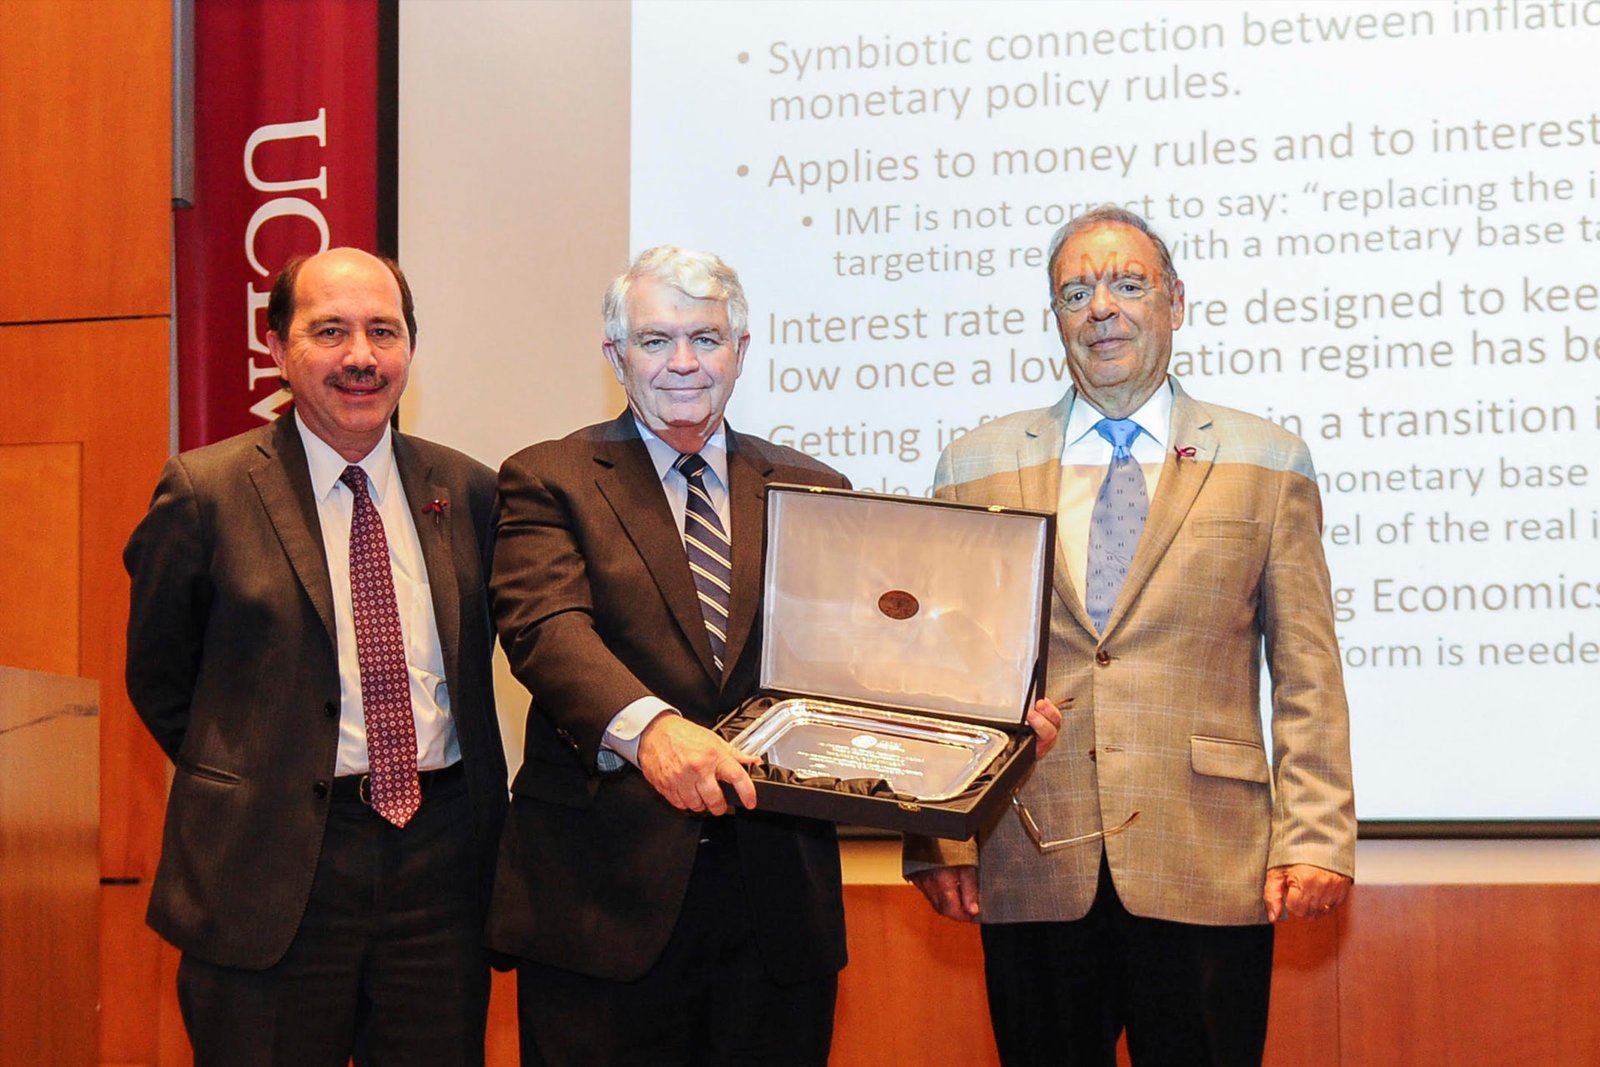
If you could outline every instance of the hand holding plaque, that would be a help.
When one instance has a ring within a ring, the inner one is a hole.
[[[714,816],[727,814],[729,808],[720,783],[731,785],[741,804],[748,809],[757,807],[757,797],[752,781],[742,764],[759,762],[756,757],[745,754],[714,733],[670,711],[657,716],[641,733],[638,751],[639,767],[652,786],[670,803],[681,810],[707,813]]]
[[[1043,759],[1053,747],[1058,738],[1062,722],[1062,711],[1055,703],[1044,697],[1035,702],[1027,717],[1028,724],[1036,736],[1036,759]],[[1074,699],[1068,696],[1063,703],[1070,706]]]

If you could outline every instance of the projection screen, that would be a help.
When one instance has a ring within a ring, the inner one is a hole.
[[[409,0],[400,5],[400,253],[417,290],[422,339],[407,424],[496,465],[514,449],[614,415],[624,403],[600,357],[599,292],[635,251],[663,241],[716,250],[740,270],[751,302],[751,348],[729,412],[734,426],[813,453],[871,491],[925,495],[940,448],[986,418],[1054,402],[1070,382],[1047,304],[1044,248],[1059,222],[1106,201],[1143,213],[1170,244],[1189,299],[1170,369],[1197,398],[1260,413],[1305,437],[1316,461],[1352,717],[1358,807],[1365,829],[1422,824],[1427,832],[1595,833],[1600,819],[1600,313],[1600,111],[1593,85],[1600,1],[1401,3],[826,3],[448,4]]]

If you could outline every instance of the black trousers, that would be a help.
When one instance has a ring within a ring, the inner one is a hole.
[[[490,981],[472,855],[471,809],[464,778],[457,772],[426,792],[422,805],[403,830],[394,827],[353,796],[333,800],[307,913],[284,959],[262,972],[220,967],[185,953],[178,972],[179,1002],[199,1067],[344,1067],[353,1057],[358,1067],[477,1067],[482,1064]]]
[[[662,956],[645,976],[634,982],[609,981],[524,960],[517,966],[521,1067],[825,1067],[831,1043],[837,974],[784,986],[773,981],[763,968],[732,834],[700,845],[682,912]]]
[[[992,924],[982,926],[989,1007],[1002,1063],[1008,1067],[1115,1067],[1117,1038],[1126,1028],[1130,1058],[1135,1067],[1260,1067],[1265,1045],[1274,933],[1270,925],[1208,927],[1136,917],[1122,907],[1103,856],[1096,899],[1085,918],[1073,922]]]

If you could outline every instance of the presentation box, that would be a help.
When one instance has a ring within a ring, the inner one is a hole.
[[[722,737],[764,761],[751,769],[760,809],[930,836],[969,839],[1004,806],[1035,758],[1035,736],[1024,720],[1044,684],[1055,535],[1053,514],[790,485],[772,484],[766,498],[763,634],[759,693],[718,725]]]

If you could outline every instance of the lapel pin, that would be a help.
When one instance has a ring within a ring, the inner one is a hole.
[[[448,501],[441,499],[435,499],[424,505],[423,512],[433,515],[436,525],[448,506]]]
[[[1177,446],[1174,450],[1175,454],[1179,459],[1192,458],[1196,455],[1196,449],[1191,446]]]

